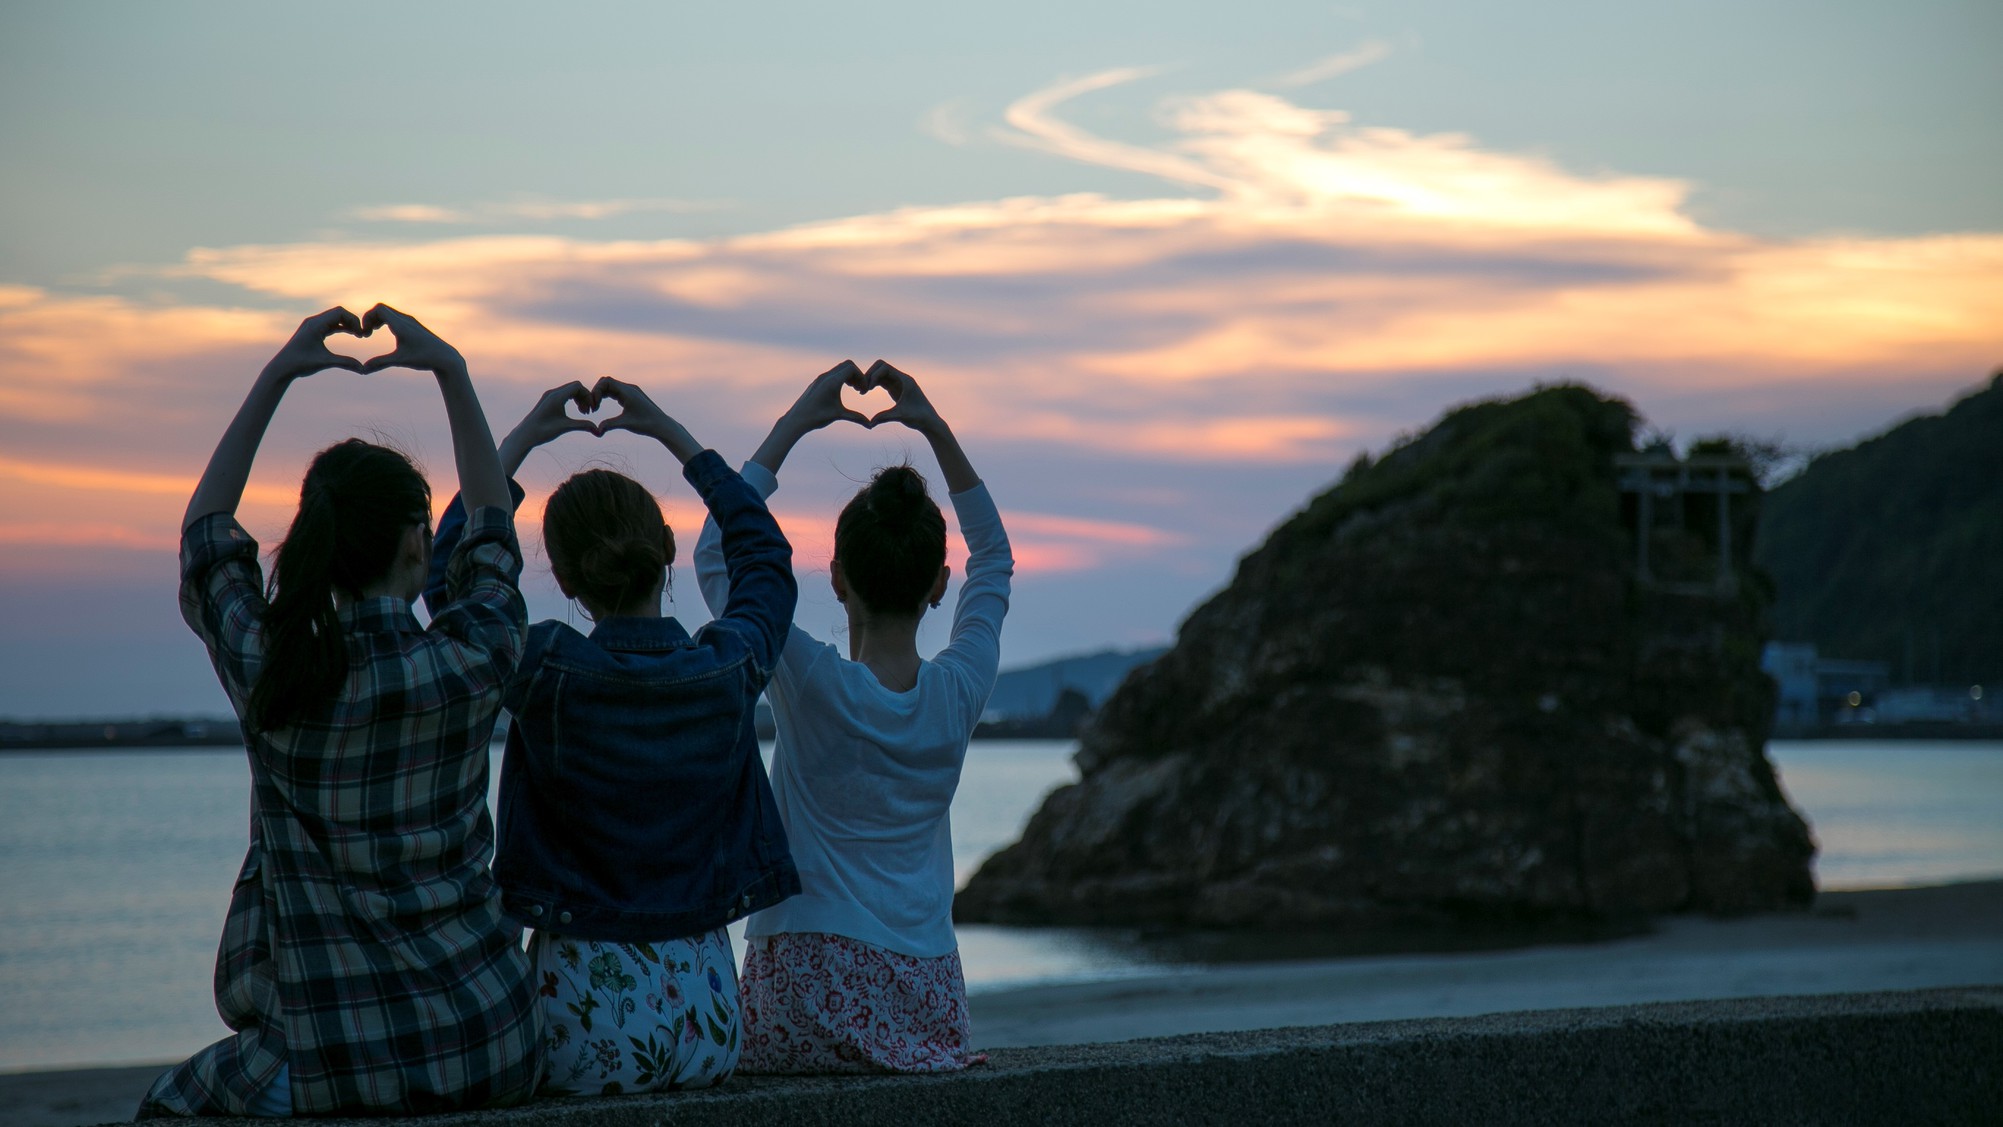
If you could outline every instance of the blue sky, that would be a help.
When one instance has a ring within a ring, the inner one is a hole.
[[[727,457],[742,457],[804,379],[845,356],[892,358],[935,389],[1000,498],[1024,563],[1005,644],[1007,661],[1162,639],[1258,537],[1347,464],[1462,400],[1574,377],[1631,397],[1654,424],[1686,436],[1733,428],[1812,445],[1845,442],[1978,383],[2003,357],[2003,141],[1996,4],[1105,4],[758,6],[681,13],[651,5],[426,4],[380,16],[254,4],[0,4],[0,597],[0,716],[219,710],[223,702],[172,607],[173,527],[188,486],[255,368],[304,312],[389,299],[455,339],[472,360],[498,431],[551,383],[612,373],[646,384]],[[310,450],[355,431],[389,434],[450,471],[434,396],[415,382],[342,383],[331,373],[300,388],[276,425],[244,517],[270,544]],[[802,546],[803,625],[829,633],[823,528],[855,478],[917,449],[893,435],[819,435],[797,455],[775,506]],[[619,441],[552,448],[523,475],[533,492],[594,459],[631,467],[685,524],[692,498],[654,452]],[[565,614],[536,556],[525,584],[537,614]]]

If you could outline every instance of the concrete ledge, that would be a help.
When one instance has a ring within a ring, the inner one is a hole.
[[[965,1123],[1092,1124],[1452,1124],[1653,1123],[1758,1124],[1996,1123],[2003,1120],[2003,986],[1892,993],[1754,999],[1501,1014],[1474,1018],[1387,1022],[1174,1037],[1109,1044],[995,1050],[988,1065],[945,1077],[737,1078],[721,1089],[660,1095],[542,1101],[528,1107],[406,1121],[442,1127],[642,1127]]]

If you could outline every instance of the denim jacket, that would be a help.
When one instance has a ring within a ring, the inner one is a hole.
[[[607,618],[587,636],[553,619],[530,627],[521,661],[504,689],[503,703],[513,718],[504,753],[498,808],[498,843],[493,869],[508,915],[528,926],[577,937],[627,942],[654,941],[701,934],[794,895],[801,887],[758,748],[754,707],[788,634],[797,596],[789,545],[759,496],[713,452],[706,451],[687,462],[684,473],[721,528],[733,590],[728,607],[692,637],[674,618]],[[439,523],[433,561],[448,559],[465,522],[463,505],[456,496]]]

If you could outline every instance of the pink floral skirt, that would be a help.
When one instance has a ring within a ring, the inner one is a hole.
[[[847,937],[821,933],[782,933],[749,939],[742,978],[743,1049],[738,1071],[763,1073],[896,1072],[955,1071],[987,1060],[986,1054],[972,1051],[962,963],[957,951],[938,958],[918,958],[889,951]]]

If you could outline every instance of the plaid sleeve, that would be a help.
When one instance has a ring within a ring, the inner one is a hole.
[[[506,677],[519,660],[526,626],[526,604],[518,588],[522,561],[511,514],[497,507],[482,507],[472,513],[445,569],[446,602],[435,611],[429,632],[446,637],[487,656],[495,683]]]
[[[434,538],[432,555],[422,596],[428,614],[436,616],[451,599],[447,565],[453,558],[467,521],[467,515],[462,496],[456,492],[439,519]],[[513,499],[513,509],[518,511],[526,496],[525,490],[511,477],[507,482]]]
[[[183,530],[181,549],[180,607],[185,622],[202,639],[225,691],[241,711],[262,661],[263,625],[267,607],[262,572],[257,560],[258,544],[228,512],[204,516]]]

